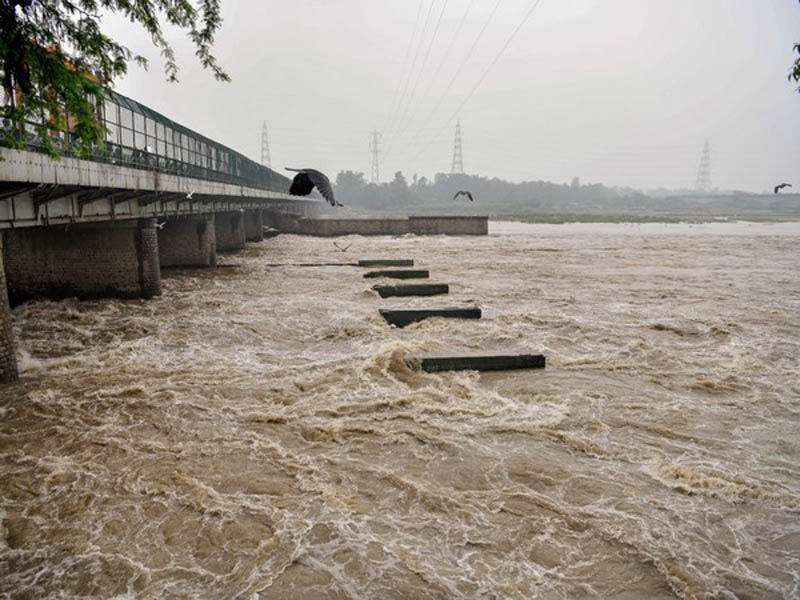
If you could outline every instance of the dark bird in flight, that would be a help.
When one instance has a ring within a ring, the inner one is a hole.
[[[469,199],[470,201],[474,201],[472,194],[469,191],[461,190],[454,195],[453,199],[455,200],[458,196],[462,195],[466,195]]]
[[[790,183],[786,183],[784,182],[774,187],[774,194],[778,194],[780,190],[786,187],[792,187]]]
[[[286,170],[298,173],[292,181],[289,192],[292,195],[307,196],[315,186],[318,190],[331,206],[344,206],[335,200],[331,184],[327,176],[319,171],[312,169],[302,169],[286,168]]]
[[[344,245],[340,245],[335,241],[334,240],[333,244],[336,248],[343,252],[346,252],[352,244],[352,241],[350,244]]]

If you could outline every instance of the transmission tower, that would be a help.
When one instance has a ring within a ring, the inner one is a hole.
[[[711,180],[710,149],[708,140],[705,140],[697,172],[696,189],[702,191],[709,191],[711,188]]]
[[[455,133],[454,145],[452,161],[451,173],[464,173],[462,151],[462,141],[461,136],[460,121],[457,121]]]
[[[271,167],[271,161],[269,145],[268,132],[267,127],[265,122],[262,123],[261,146],[261,164],[268,167]]]
[[[372,159],[371,164],[371,176],[370,181],[373,183],[380,184],[379,167],[379,163],[378,156],[380,152],[379,146],[381,135],[377,130],[373,130],[370,139],[370,150]]]

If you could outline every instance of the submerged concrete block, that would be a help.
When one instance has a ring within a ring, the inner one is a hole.
[[[418,296],[431,296],[449,293],[449,284],[432,284],[417,284],[395,285],[376,285],[372,288],[383,298],[389,297]]]
[[[383,270],[366,272],[363,276],[365,278],[373,278],[382,277],[402,279],[429,278],[429,270],[396,270],[387,269]]]
[[[546,356],[539,354],[504,354],[472,354],[449,356],[440,355],[418,356],[406,357],[405,362],[410,368],[431,373],[435,372],[459,370],[468,370],[489,371],[536,368],[545,368]]]
[[[358,261],[357,265],[361,267],[390,266],[414,266],[414,259],[363,259]]]
[[[412,309],[381,309],[379,312],[387,322],[398,327],[404,327],[414,322],[420,321],[432,317],[438,317],[468,319],[481,319],[481,309],[477,307],[467,307],[465,308]]]

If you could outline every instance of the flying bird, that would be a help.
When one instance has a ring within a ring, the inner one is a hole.
[[[337,244],[336,240],[335,242],[334,240],[333,244],[336,248],[343,252],[346,252],[352,244],[352,241],[351,243],[346,245],[347,246]]]
[[[786,187],[791,187],[793,186],[789,183],[785,183],[785,182],[774,187],[774,194],[778,194],[780,190]]]
[[[186,198],[190,200],[191,200],[194,193],[194,191],[193,190],[186,194]]]
[[[286,168],[286,170],[298,173],[292,181],[289,192],[292,195],[307,196],[315,186],[318,190],[331,206],[343,206],[334,197],[332,187],[328,177],[319,171],[312,169],[302,169]]]
[[[157,222],[155,223],[155,227],[160,230],[164,228],[164,227],[167,223],[167,221],[162,221],[164,222]]]
[[[470,201],[474,201],[472,194],[468,191],[463,190],[459,190],[453,197],[454,200],[458,198],[458,196],[462,195],[466,195],[469,199]]]

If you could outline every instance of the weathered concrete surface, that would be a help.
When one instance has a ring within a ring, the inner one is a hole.
[[[215,223],[216,247],[216,252],[232,252],[244,249],[246,241],[244,219],[244,213],[241,211],[233,211],[231,212],[215,213]]]
[[[305,235],[328,237],[348,235],[402,235],[406,234],[427,235],[488,235],[488,216],[464,217],[442,217],[411,217],[404,219],[313,219],[284,217],[275,219],[272,225],[284,232]]]
[[[409,232],[418,235],[437,235],[441,234],[456,235],[488,235],[488,217],[484,216],[432,216],[428,217],[412,216],[408,218],[409,226]]]
[[[16,352],[13,334],[11,324],[11,317],[2,258],[2,237],[0,234],[0,383],[7,383],[16,380],[18,376],[18,372],[16,360]]]
[[[264,237],[263,228],[263,210],[246,210],[244,214],[245,237],[246,241],[253,242],[261,241]]]
[[[377,278],[381,277],[401,279],[429,278],[429,271],[420,269],[416,270],[403,270],[383,269],[385,270],[371,271],[363,274],[363,278]]]
[[[159,257],[161,267],[208,267],[216,264],[216,247],[215,220],[213,215],[200,215],[196,216],[184,216],[166,219],[162,228],[157,230]]]
[[[420,296],[429,296],[445,294],[449,293],[449,284],[409,284],[407,285],[376,285],[372,287],[382,298],[391,297]]]
[[[155,219],[135,219],[130,220],[5,230],[4,235],[3,256],[9,299],[11,306],[36,296],[57,299],[73,296],[84,298],[101,297],[151,297],[161,293],[160,267]]]
[[[413,309],[381,309],[379,312],[387,322],[398,327],[404,327],[409,324],[433,317],[455,318],[466,319],[481,319],[481,309],[477,307],[468,307],[466,308]]]
[[[443,355],[415,356],[408,357],[404,360],[410,368],[427,372],[435,372],[459,370],[469,370],[488,371],[522,369],[539,368],[545,368],[546,356],[539,354],[468,354],[451,356]]]
[[[357,262],[357,265],[361,267],[390,266],[414,266],[414,259],[362,259]]]

